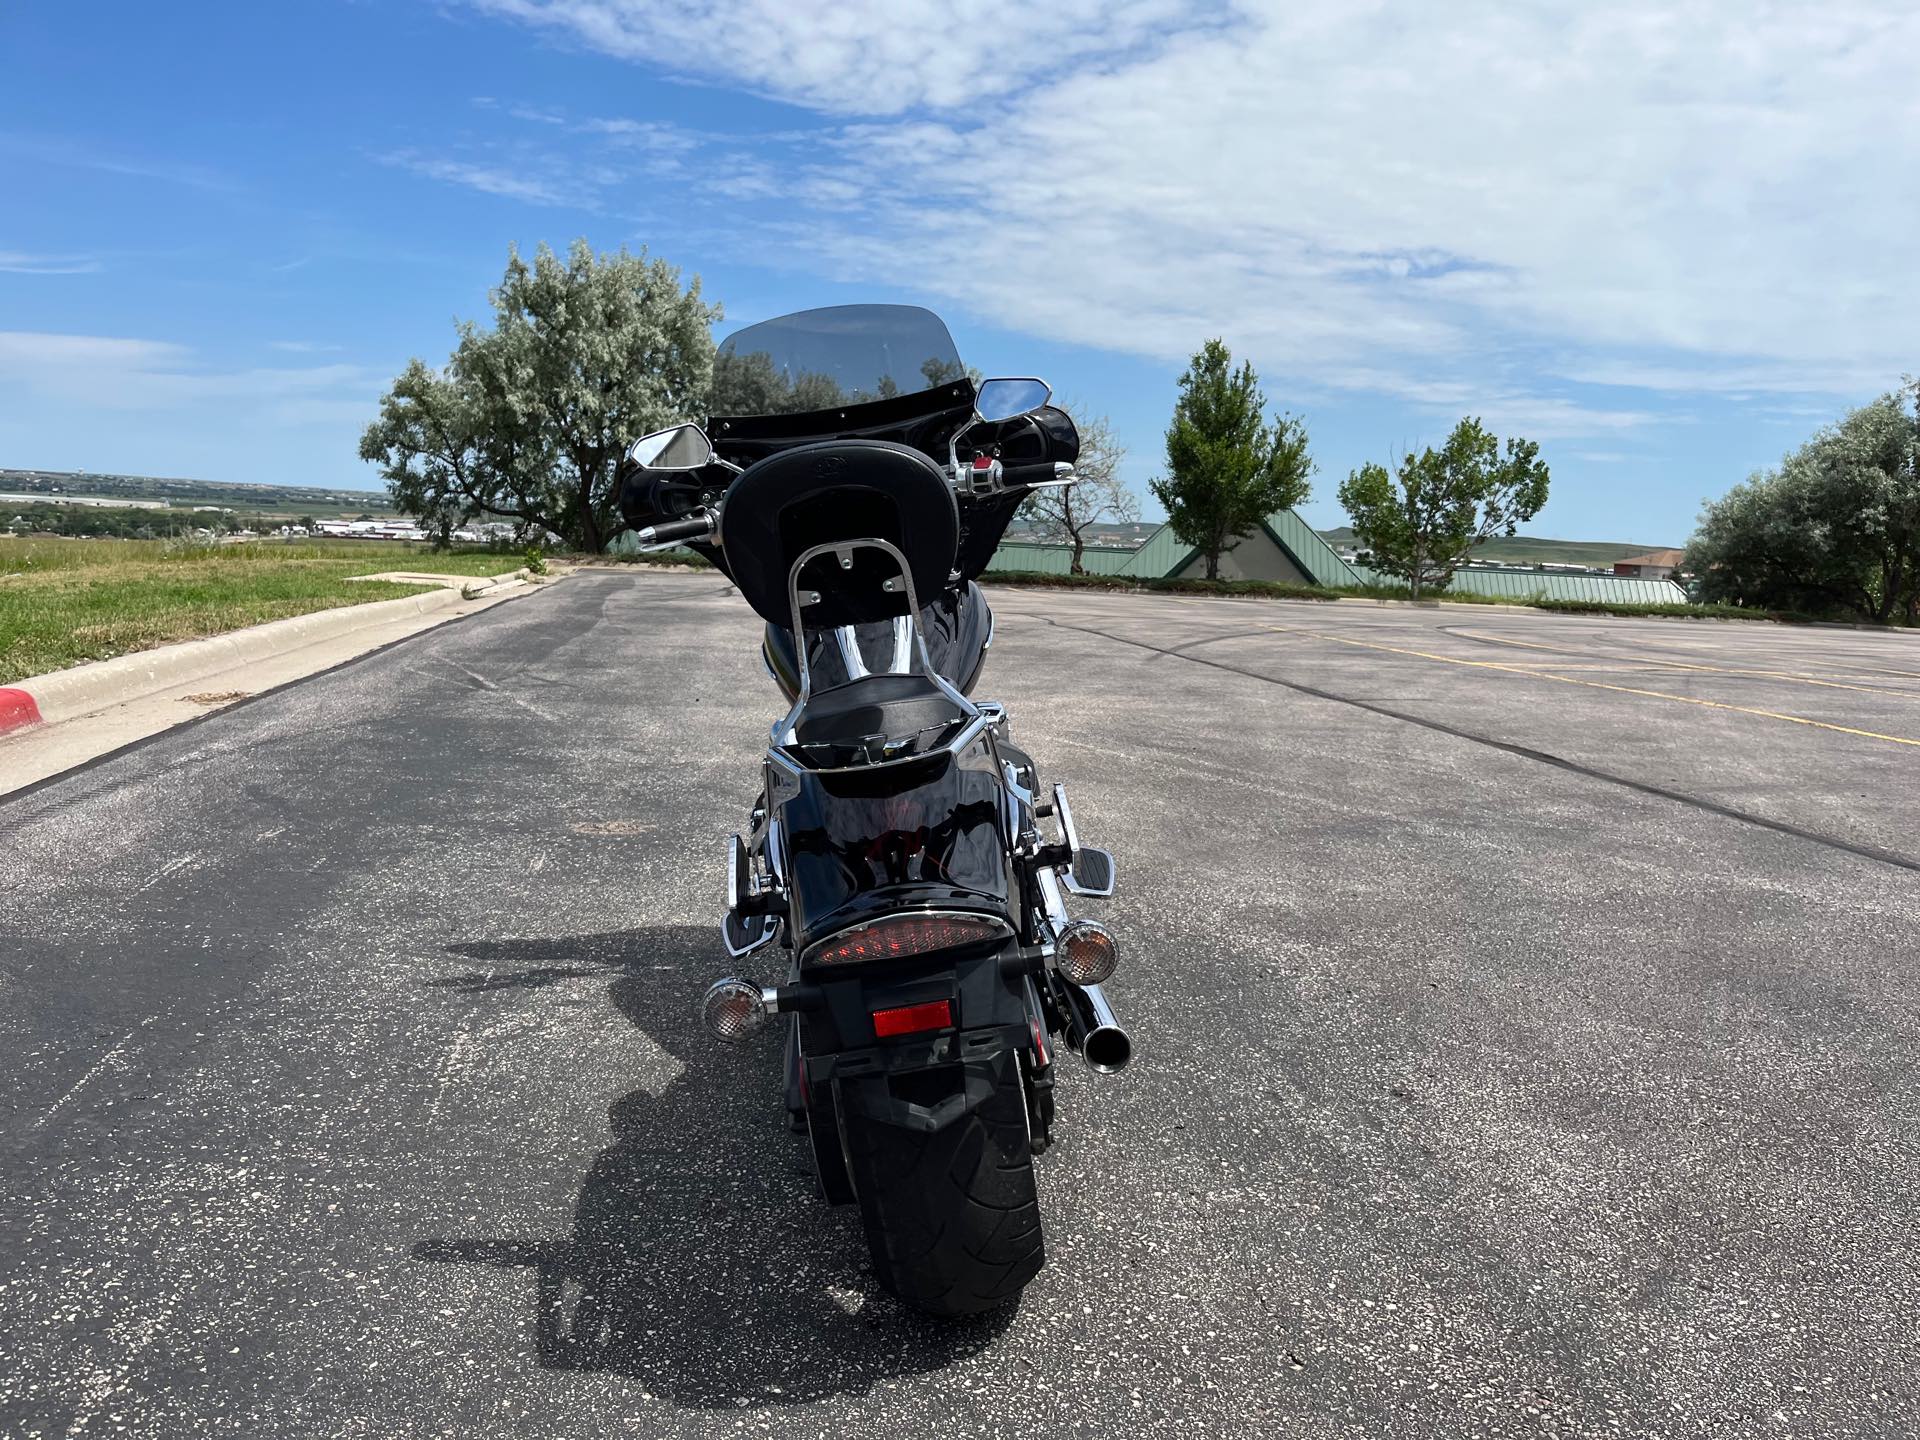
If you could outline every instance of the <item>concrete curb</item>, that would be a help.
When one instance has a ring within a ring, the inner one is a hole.
[[[35,723],[57,723],[93,713],[220,672],[295,651],[312,644],[416,615],[430,614],[453,607],[467,598],[458,587],[420,595],[328,609],[267,623],[208,638],[174,644],[23,680],[9,690],[0,690],[0,733]],[[17,699],[9,708],[9,697],[24,696],[24,710],[34,718],[8,724],[8,716],[22,710]],[[515,579],[488,583],[487,593],[523,583]]]

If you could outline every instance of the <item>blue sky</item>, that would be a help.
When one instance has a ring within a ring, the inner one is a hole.
[[[1540,441],[1555,483],[1535,533],[1678,544],[1707,498],[1920,366],[1920,87],[1920,13],[1908,3],[1574,5],[1485,0],[1463,7],[1104,0],[812,5],[806,0],[280,0],[273,4],[5,6],[0,19],[0,464],[335,485],[373,485],[353,447],[384,385],[410,355],[443,358],[457,317],[481,317],[510,243],[647,247],[699,275],[733,326],[815,304],[877,298],[929,304],[948,318],[964,355],[990,373],[1036,372],[1116,426],[1137,488],[1156,472],[1183,356],[1216,333],[1259,367],[1271,403],[1306,417],[1319,467],[1309,519],[1339,524],[1335,487],[1353,465],[1437,440],[1464,413]]]

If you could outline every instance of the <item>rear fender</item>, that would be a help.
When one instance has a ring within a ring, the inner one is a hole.
[[[802,977],[818,991],[818,1002],[802,1014],[802,1049],[818,1062],[843,1054],[873,1051],[888,1056],[886,1068],[923,1068],[959,1057],[945,1052],[959,1041],[987,1032],[1021,1029],[1029,1017],[1024,978],[1006,973],[1000,953],[991,952],[955,962],[934,960],[931,968],[917,969],[905,962],[805,971]],[[872,1015],[875,1011],[941,1001],[951,1004],[954,1029],[884,1041],[876,1035]]]
[[[915,1070],[861,1075],[840,1067],[832,1086],[843,1124],[868,1123],[931,1134],[958,1124],[991,1100],[1000,1087],[1019,1081],[1017,1054],[1012,1046],[1003,1042],[996,1050],[974,1047],[974,1053],[959,1061]],[[912,1098],[899,1092],[906,1088]]]

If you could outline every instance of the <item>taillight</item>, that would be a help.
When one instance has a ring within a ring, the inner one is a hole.
[[[1010,932],[1005,924],[990,917],[965,914],[934,914],[906,912],[856,926],[828,938],[811,949],[805,957],[809,964],[834,965],[904,958],[941,952],[996,939]]]
[[[949,1028],[953,1024],[950,1001],[943,999],[937,1001],[874,1011],[872,1017],[876,1038],[886,1038]]]

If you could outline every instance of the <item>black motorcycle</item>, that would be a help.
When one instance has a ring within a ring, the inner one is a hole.
[[[1108,930],[1069,911],[1068,896],[1110,896],[1116,875],[1110,853],[1081,845],[1062,786],[1043,796],[1032,759],[1012,742],[1003,706],[970,699],[992,639],[993,617],[977,583],[1020,501],[1036,487],[1073,483],[1078,434],[1038,379],[970,380],[940,319],[914,306],[842,306],[771,319],[731,336],[716,356],[714,418],[649,435],[633,444],[622,474],[621,502],[645,549],[689,545],[722,570],[767,624],[762,659],[792,706],[772,728],[761,798],[729,849],[724,940],[736,958],[776,943],[786,951],[784,984],[722,978],[706,992],[703,1016],[719,1038],[742,1041],[788,1015],[786,1106],[807,1135],[826,1200],[859,1204],[879,1280],[905,1302],[943,1316],[984,1311],[1012,1301],[1044,1263],[1032,1160],[1052,1138],[1055,1036],[1104,1074],[1126,1066],[1132,1046],[1101,991],[1118,958]]]

